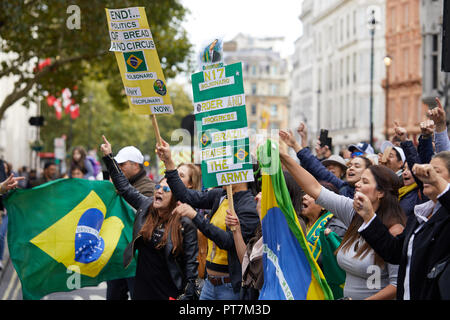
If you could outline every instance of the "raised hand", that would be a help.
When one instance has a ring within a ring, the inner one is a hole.
[[[396,121],[394,121],[394,130],[395,134],[402,142],[406,141],[407,137],[407,130],[405,128],[401,127],[399,123]]]
[[[444,177],[437,173],[432,164],[415,164],[411,170],[417,178],[421,180],[425,185],[432,185],[434,188],[431,189],[432,191],[426,194],[429,198],[433,200],[433,198],[444,192],[448,185],[448,181]]]
[[[431,136],[434,132],[436,128],[435,124],[433,120],[428,119],[420,123],[420,126],[421,134],[425,136]]]
[[[279,135],[282,141],[287,145],[292,148],[297,152],[296,148],[301,148],[297,141],[296,141],[294,136],[291,130],[280,130],[279,133]]]
[[[369,222],[371,218],[375,215],[374,214],[373,208],[371,202],[367,196],[360,192],[356,192],[354,196],[354,200],[353,205],[354,210],[362,217],[365,222]]]
[[[173,170],[175,169],[175,165],[172,160],[170,146],[165,140],[161,138],[161,143],[156,145],[156,153],[160,159],[160,160],[164,162],[165,165],[167,170]]]
[[[302,122],[301,122],[297,129],[297,133],[300,135],[301,139],[301,144],[302,148],[308,147],[306,146],[308,145],[307,138],[307,126]]]
[[[23,180],[26,178],[24,177],[14,177],[14,174],[11,174],[7,179],[0,183],[0,194],[3,194],[9,191],[9,190],[16,189],[18,186],[18,181]]]
[[[193,219],[194,219],[198,212],[189,205],[185,203],[182,203],[178,201],[177,206],[172,212],[172,214],[176,215],[185,216],[192,220]]]
[[[438,180],[438,175],[435,170],[433,166],[430,164],[415,164],[412,169],[412,171],[416,177],[420,179],[423,183],[430,184],[435,184]]]
[[[329,145],[321,146],[321,143],[319,139],[317,139],[315,148],[316,154],[318,158],[323,158],[327,157],[327,154],[330,153],[330,150],[328,146]]]
[[[437,107],[427,111],[427,113],[430,119],[433,120],[436,126],[436,131],[439,132],[446,130],[446,114],[444,109],[439,99],[440,98],[436,98]]]
[[[102,135],[102,137],[104,142],[105,143],[101,144],[100,148],[104,156],[111,154],[112,152],[111,144],[108,141],[104,135]]]

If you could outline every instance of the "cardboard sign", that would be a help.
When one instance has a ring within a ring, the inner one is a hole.
[[[200,150],[203,183],[206,188],[253,181],[253,172],[250,158],[248,130],[241,62],[230,65],[207,69],[192,75],[194,110],[198,134],[197,139]]]
[[[174,112],[170,97],[166,85],[166,81],[160,63],[155,44],[148,23],[144,7],[131,7],[133,8],[115,9],[105,9],[107,18],[109,31],[111,42],[111,46],[109,50],[115,52],[116,59],[118,64],[130,108],[134,112],[138,114],[171,114]]]

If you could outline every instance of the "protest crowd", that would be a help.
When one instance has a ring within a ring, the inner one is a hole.
[[[296,129],[282,128],[269,138],[264,134],[255,142],[248,129],[242,62],[223,65],[222,41],[216,39],[207,45],[199,56],[202,71],[192,74],[191,79],[199,161],[191,154],[191,163],[177,161],[172,153],[174,148],[160,136],[156,115],[175,113],[155,46],[143,6],[121,9],[105,9],[111,41],[110,51],[115,53],[131,112],[141,115],[149,115],[155,132],[156,149],[148,154],[165,166],[162,176],[154,178],[144,166],[144,155],[136,146],[113,146],[121,149],[115,154],[107,136],[98,137],[98,160],[80,146],[72,148],[67,172],[60,172],[60,167],[52,161],[45,162],[41,173],[23,167],[16,173],[10,163],[0,159],[0,263],[7,243],[10,259],[20,281],[24,299],[40,299],[49,293],[73,290],[106,282],[106,300],[115,300],[446,300],[450,299],[450,145],[446,113],[439,99],[420,124],[421,133],[417,144],[411,140],[406,129],[395,122],[394,135],[377,150],[367,141],[354,141],[342,150],[334,150],[328,138],[319,136],[315,145],[308,145],[308,129],[305,123],[298,123]]]
[[[306,245],[303,250],[311,259],[310,264],[332,293],[326,299],[369,300],[395,300],[450,299],[450,275],[450,143],[447,131],[445,112],[437,98],[438,107],[427,112],[428,119],[421,123],[421,134],[418,147],[408,137],[408,132],[396,123],[393,141],[385,141],[377,154],[368,142],[357,142],[339,155],[333,155],[329,146],[322,146],[318,139],[314,153],[307,143],[307,128],[303,122],[298,127],[299,141],[291,130],[279,130],[279,161],[287,194]],[[114,156],[108,139],[103,136],[101,149],[105,178],[113,183],[116,190],[135,211],[133,231],[128,245],[122,253],[124,267],[137,257],[134,277],[108,280],[107,300],[131,299],[244,300],[272,297],[268,292],[275,290],[264,277],[267,251],[264,240],[263,211],[267,209],[267,193],[262,192],[263,176],[258,160],[253,162],[254,181],[232,185],[232,209],[225,187],[202,188],[202,173],[199,165],[189,163],[175,164],[172,158],[170,145],[162,139],[154,152],[165,165],[165,174],[158,182],[150,179],[142,164],[144,160],[141,151],[132,146],[124,147]],[[46,163],[40,178],[23,168],[17,173],[7,161],[1,161],[1,180],[0,191],[3,197],[14,189],[31,189],[59,178],[95,180],[94,163],[88,160],[84,148],[77,147],[73,150],[70,169],[66,176],[59,176],[55,163]],[[0,259],[3,255],[9,212],[2,206]],[[289,282],[291,292],[297,291],[295,282]],[[281,268],[286,277],[291,270]],[[289,154],[290,149],[296,153],[296,159]],[[295,277],[308,277],[300,272]],[[286,249],[279,246],[280,255]]]

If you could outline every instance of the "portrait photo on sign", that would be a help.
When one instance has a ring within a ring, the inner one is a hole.
[[[212,67],[217,67],[223,64],[223,42],[221,38],[214,38],[209,40],[202,45],[202,49],[199,55],[200,61],[200,65],[204,70],[207,66]]]
[[[167,93],[167,90],[165,85],[163,81],[159,79],[157,79],[154,83],[153,87],[156,93],[163,96]]]

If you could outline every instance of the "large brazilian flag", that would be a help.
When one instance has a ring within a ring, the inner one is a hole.
[[[94,286],[103,281],[135,276],[135,260],[125,269],[123,265],[123,251],[131,240],[134,217],[134,211],[116,192],[112,183],[108,181],[95,181],[80,179],[59,179],[31,189],[11,192],[4,203],[8,213],[8,244],[11,260],[21,282],[24,299],[39,299],[49,293],[69,291],[86,286]]]
[[[258,148],[258,160],[262,170],[262,192],[261,211],[263,242],[263,258],[264,284],[260,292],[259,300],[333,300],[333,294],[324,277],[308,246],[291,201],[284,177],[280,162],[278,145],[270,139],[264,144]]]

